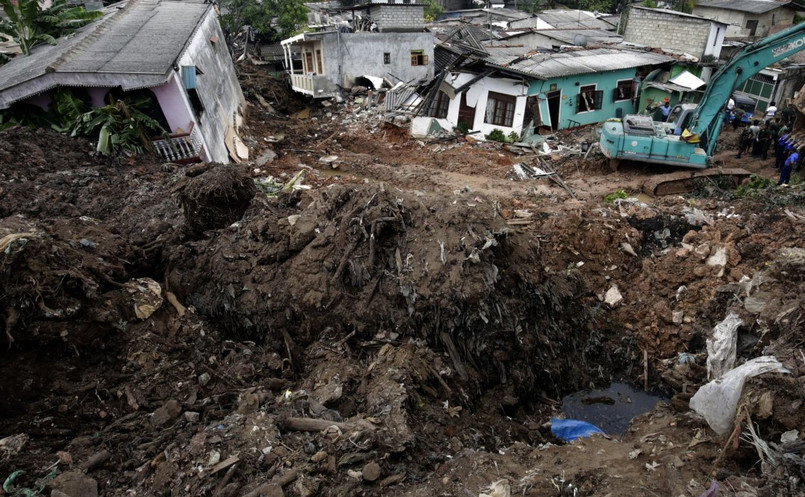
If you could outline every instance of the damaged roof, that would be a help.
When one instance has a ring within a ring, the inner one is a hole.
[[[0,68],[0,108],[6,108],[15,102],[58,86],[97,86],[102,87],[119,86],[128,89],[156,86],[167,81],[175,62],[179,59],[200,22],[212,5],[200,0],[129,0],[103,9],[104,17],[80,29],[76,34],[59,39],[56,45],[41,45],[34,48],[29,56],[18,56]]]
[[[608,30],[612,27],[609,22],[599,19],[592,12],[580,10],[548,10],[537,13],[538,17],[555,28],[590,28]]]
[[[606,30],[581,28],[579,29],[549,29],[531,30],[520,32],[513,32],[504,40],[516,40],[517,37],[534,33],[548,37],[561,43],[567,45],[583,45],[585,43],[599,44],[612,43],[618,43],[622,41],[623,37],[614,32]]]
[[[762,14],[778,8],[786,6],[791,3],[791,0],[773,0],[769,1],[765,0],[698,0],[695,6],[706,8],[718,8],[728,10],[732,10],[755,14]]]
[[[652,65],[656,65],[676,61],[673,57],[667,55],[644,51],[622,50],[606,48],[600,48],[559,52],[538,53],[525,55],[517,55],[517,49],[488,47],[490,54],[486,59],[487,63],[505,69],[528,75],[534,78],[544,80],[566,76],[603,72]]]

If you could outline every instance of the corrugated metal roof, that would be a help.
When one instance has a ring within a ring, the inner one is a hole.
[[[42,45],[33,49],[31,55],[16,57],[0,68],[0,92],[37,78],[48,79],[47,83],[35,85],[39,92],[58,85],[59,75],[88,73],[105,75],[106,86],[115,86],[123,83],[114,79],[114,75],[139,76],[141,81],[149,81],[148,77],[157,76],[161,80],[168,75],[174,63],[180,56],[200,21],[211,6],[200,0],[131,0],[121,8],[120,4],[104,9],[104,17],[83,28],[75,35],[60,39],[56,46]],[[8,98],[0,95],[0,108],[9,104]],[[13,100],[19,100],[21,95],[18,91]]]
[[[697,0],[696,7],[718,8],[738,11],[756,14],[760,14],[788,5],[792,0],[773,0],[769,1],[765,0]]]
[[[661,64],[674,61],[672,57],[651,52],[643,52],[627,50],[605,49],[578,50],[556,53],[538,53],[518,60],[517,56],[511,57],[512,49],[499,49],[489,47],[490,55],[487,59],[489,63],[535,77],[539,79],[547,79],[566,76],[610,71],[643,66]]]
[[[710,22],[718,22],[725,25],[727,24],[717,20],[703,17],[698,15],[685,13],[669,9],[665,9],[644,7],[638,5],[634,5],[629,8],[658,12],[659,13],[668,15],[674,17],[682,17],[700,20]]]
[[[587,43],[617,43],[623,40],[623,37],[614,32],[610,31],[595,29],[553,29],[549,30],[537,30],[535,33],[549,37],[568,45],[577,45],[577,36],[582,35]]]
[[[537,17],[556,28],[583,28],[608,29],[612,26],[605,21],[597,19],[593,13],[587,11],[577,10],[547,10],[538,13]]]

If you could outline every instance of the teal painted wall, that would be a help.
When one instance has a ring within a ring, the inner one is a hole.
[[[615,89],[619,80],[633,80],[636,70],[632,68],[622,70],[557,78],[542,81],[538,80],[531,81],[528,95],[537,95],[549,93],[552,84],[556,84],[556,89],[562,91],[562,99],[560,103],[559,125],[552,124],[555,128],[560,129],[602,122],[617,115],[617,109],[621,109],[622,115],[635,113],[635,108],[631,99],[619,101],[614,101]],[[587,112],[577,113],[577,99],[580,87],[595,84],[597,90],[603,90],[602,109]],[[544,126],[551,125],[547,100],[540,100],[540,112]]]

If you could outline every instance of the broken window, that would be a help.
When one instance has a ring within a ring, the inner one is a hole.
[[[633,95],[634,80],[631,79],[627,80],[619,80],[616,87],[614,91],[614,96],[613,100],[615,101],[630,100]]]
[[[428,58],[426,54],[425,56],[424,50],[411,50],[411,66],[424,66],[428,64]]]
[[[438,91],[432,108],[431,117],[440,118],[445,118],[447,117],[450,101],[450,99],[448,95],[442,91]]]
[[[309,74],[315,74],[315,70],[313,62],[313,54],[310,52],[305,52],[305,59],[304,57],[305,65],[305,72]]]
[[[383,63],[386,64],[390,64],[391,62],[391,54],[389,53],[384,53],[383,56]]]
[[[756,34],[758,24],[758,20],[747,20],[746,23],[746,27],[749,31],[749,36],[755,36]]]
[[[603,91],[597,91],[595,85],[581,86],[577,100],[577,106],[576,113],[588,112],[590,111],[602,109]]]
[[[324,75],[324,70],[322,57],[322,53],[320,49],[316,49],[317,74],[318,74]]]
[[[516,97],[494,92],[489,92],[488,96],[485,119],[485,123],[490,124],[508,127],[512,127],[513,123],[513,118],[516,101]]]
[[[204,111],[204,107],[197,91],[197,75],[204,74],[195,66],[182,66],[181,71],[183,83],[187,92],[188,97],[191,104],[197,117],[201,117]]]

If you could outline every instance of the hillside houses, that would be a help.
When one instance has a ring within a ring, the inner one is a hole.
[[[410,88],[405,104],[395,101],[398,108],[440,121],[441,127],[462,129],[481,137],[495,130],[526,138],[543,128],[558,130],[599,123],[610,118],[638,112],[649,112],[667,96],[673,102],[697,102],[711,74],[717,69],[730,25],[717,19],[669,10],[633,6],[619,17],[577,10],[548,10],[532,15],[514,9],[501,7],[448,11],[429,24],[420,23],[423,5],[396,0],[370,0],[352,8],[350,14],[361,23],[320,28],[281,42],[285,48],[298,47],[302,52],[302,68],[290,69],[294,89],[315,97],[332,97],[356,84],[378,88],[401,87]],[[401,8],[410,16],[405,26],[399,25]],[[286,64],[291,67],[291,53],[288,49]]]

